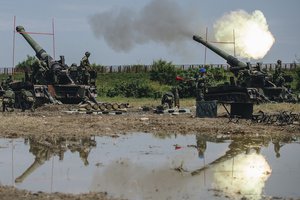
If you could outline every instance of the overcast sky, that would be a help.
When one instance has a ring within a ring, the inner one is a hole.
[[[67,64],[78,63],[86,50],[91,52],[90,62],[105,65],[142,64],[150,64],[155,60],[160,59],[171,61],[175,64],[204,64],[204,47],[192,40],[192,35],[196,34],[205,37],[206,26],[208,30],[208,40],[213,40],[213,26],[221,17],[233,11],[242,10],[252,14],[255,10],[260,10],[266,18],[269,30],[275,38],[275,42],[265,56],[258,60],[250,60],[256,62],[272,63],[279,59],[285,62],[293,62],[296,58],[300,59],[300,0],[294,0],[208,0],[122,0],[53,0],[49,1],[43,0],[0,0],[0,67],[11,67],[13,62],[13,17],[16,16],[16,25],[23,25],[28,32],[52,32],[52,19],[54,19],[55,29],[55,44],[56,58],[63,54]],[[35,55],[35,53],[21,35],[16,34],[15,57],[15,64],[25,59],[27,55]],[[52,37],[43,35],[31,35],[49,54],[53,55],[52,42]],[[224,63],[226,62],[208,50],[206,63]],[[189,29],[188,34],[183,33],[185,29]],[[247,59],[239,58],[245,61]]]

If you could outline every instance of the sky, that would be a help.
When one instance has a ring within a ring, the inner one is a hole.
[[[53,0],[49,1],[43,0],[1,0],[0,5],[0,67],[10,67],[26,59],[27,55],[33,56],[35,53],[21,35],[17,33],[14,35],[14,15],[16,19],[16,25],[22,25],[29,32],[52,33],[52,21],[54,21],[55,45],[55,57],[53,53],[53,37],[48,35],[30,35],[37,42],[53,57],[58,59],[60,55],[64,55],[67,64],[77,63],[78,65],[86,50],[91,52],[90,62],[102,65],[116,65],[149,64],[156,60],[161,59],[177,64],[222,64],[227,62],[210,51],[208,51],[205,59],[205,47],[191,39],[194,34],[204,37],[208,29],[208,41],[214,41],[214,26],[218,20],[232,12],[242,10],[250,14],[257,10],[261,11],[266,20],[268,30],[274,38],[274,42],[269,51],[260,59],[238,57],[242,61],[273,63],[280,59],[286,64],[300,59],[300,0],[251,0],[246,1],[240,0],[142,0]],[[224,44],[216,44],[220,49],[224,49]],[[15,35],[15,49],[13,47],[13,40]],[[261,42],[253,42],[255,46]]]

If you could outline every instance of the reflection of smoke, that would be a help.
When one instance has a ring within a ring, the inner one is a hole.
[[[218,20],[214,25],[215,36],[217,41],[222,42],[233,41],[233,29],[235,33],[236,52],[239,57],[258,59],[263,58],[272,46],[275,40],[273,36],[269,30],[267,22],[262,12],[257,10],[250,14],[242,10],[234,11]],[[227,50],[232,51],[233,47],[230,45],[226,45]]]
[[[123,160],[119,163],[113,163],[106,168],[102,174],[96,171],[92,185],[92,191],[105,191],[112,195],[126,199],[184,199],[188,196],[191,197],[200,188],[199,177],[192,178],[191,176],[180,173],[167,167],[156,168],[151,170],[147,167],[134,163],[128,160]]]
[[[270,175],[271,169],[265,159],[262,155],[254,154],[245,155],[241,154],[233,158],[235,160],[228,160],[220,165],[216,166],[215,171],[215,188],[222,191],[232,199],[241,199],[241,197],[245,196],[250,199],[261,199],[261,195],[266,181]]]
[[[193,32],[192,29],[192,23],[191,19],[198,19],[193,16],[193,12],[183,10],[181,6],[170,0],[153,0],[141,10],[138,13],[131,9],[120,9],[118,10],[114,9],[93,15],[89,21],[95,36],[99,38],[103,37],[108,44],[116,51],[128,51],[135,47],[138,44],[144,44],[152,41],[153,42],[162,43],[167,46],[179,45],[175,43],[180,43],[191,38]]]

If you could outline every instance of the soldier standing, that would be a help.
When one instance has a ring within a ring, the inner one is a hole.
[[[206,89],[207,81],[206,69],[204,68],[200,68],[199,73],[200,73],[199,76],[196,77],[196,100],[199,101],[204,101],[204,94]]]
[[[80,70],[79,70],[80,72],[82,83],[87,84],[89,84],[90,75],[89,72],[90,68],[90,64],[89,60],[90,52],[85,52],[85,56],[81,59],[80,64]]]
[[[283,76],[282,65],[282,64],[281,60],[277,60],[277,63],[275,67],[275,72],[273,78],[273,82],[274,82],[276,86],[280,87],[284,86],[285,80]]]
[[[76,83],[78,83],[79,80],[78,67],[76,63],[72,63],[72,64],[69,69],[68,69],[72,80]]]

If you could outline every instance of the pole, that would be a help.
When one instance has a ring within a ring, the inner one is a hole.
[[[54,29],[55,31],[54,26],[54,18],[52,18],[52,30],[53,44],[53,57],[55,61],[55,33]]]
[[[16,23],[16,16],[14,16],[13,19],[13,45],[12,60],[12,74],[13,74],[15,66],[15,41],[16,29],[15,31]]]

